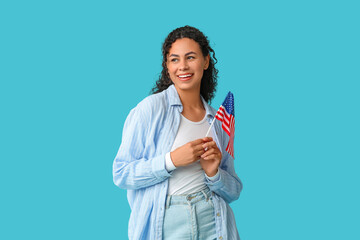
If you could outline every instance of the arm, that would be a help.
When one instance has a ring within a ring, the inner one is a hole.
[[[224,151],[222,161],[218,169],[218,173],[219,175],[218,180],[214,181],[214,182],[207,178],[206,177],[206,182],[211,191],[215,192],[217,194],[222,197],[225,201],[229,203],[238,199],[243,186],[241,181],[235,172],[234,167],[234,161],[230,155]]]
[[[151,158],[146,158],[146,151],[148,146],[146,146],[146,139],[148,136],[149,119],[143,116],[143,112],[136,106],[129,114],[124,125],[122,137],[122,142],[114,161],[113,166],[113,181],[118,187],[126,189],[138,189],[151,186],[163,181],[170,176],[165,167],[165,153],[161,155]]]
[[[204,147],[209,148],[206,153],[202,155],[200,162],[206,174],[206,183],[211,190],[220,196],[229,203],[239,198],[240,193],[242,189],[242,184],[239,178],[235,172],[234,165],[234,160],[229,153],[224,150],[226,148],[228,141],[228,137],[225,132],[221,130],[222,135],[219,141],[223,150],[222,154],[215,142],[211,140],[203,145]]]

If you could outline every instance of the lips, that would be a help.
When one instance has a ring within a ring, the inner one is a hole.
[[[185,74],[177,75],[177,76],[181,81],[185,81],[190,80],[193,75],[194,74],[187,73],[189,74]]]

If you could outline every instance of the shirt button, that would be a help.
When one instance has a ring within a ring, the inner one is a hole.
[[[218,218],[220,215],[220,213],[217,213]]]

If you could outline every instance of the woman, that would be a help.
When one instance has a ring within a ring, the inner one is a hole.
[[[132,211],[129,222],[129,239],[239,239],[233,213],[228,203],[237,200],[243,185],[234,170],[233,159],[225,150],[229,138],[221,128],[220,122],[216,121],[209,137],[204,137],[217,111],[208,105],[214,95],[217,77],[217,71],[214,66],[216,58],[207,38],[198,29],[188,26],[174,29],[166,38],[162,48],[163,60],[163,68],[160,78],[157,82],[152,94],[139,103],[128,115],[123,130],[122,142],[113,165],[113,177],[115,185],[128,190],[128,200]]]

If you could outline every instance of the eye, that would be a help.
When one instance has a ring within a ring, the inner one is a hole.
[[[195,57],[193,56],[188,56],[188,59],[195,59]]]
[[[177,62],[179,60],[177,58],[173,58],[169,60],[172,62]]]

